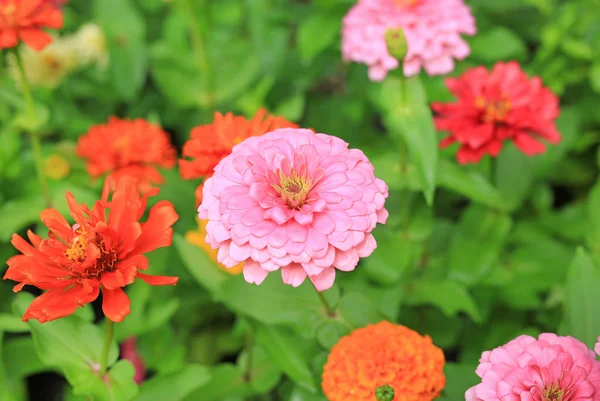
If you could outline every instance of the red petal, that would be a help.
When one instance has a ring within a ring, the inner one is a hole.
[[[52,42],[52,37],[41,29],[33,28],[28,28],[19,30],[19,37],[27,44],[32,48],[37,51],[41,51],[48,45]]]
[[[528,134],[521,133],[515,137],[514,142],[518,149],[524,153],[529,156],[534,156],[532,155],[543,153],[546,149],[545,145],[541,143]]]
[[[171,227],[179,217],[171,203],[167,201],[159,201],[150,211],[149,218],[142,226],[142,234],[137,238],[135,251],[138,253],[144,253],[163,247],[171,245],[173,231]]]
[[[70,315],[76,310],[78,306],[82,306],[95,300],[99,293],[99,288],[87,285],[75,285],[66,290],[63,288],[50,290],[35,299],[31,304],[23,316],[23,320],[36,319],[41,323],[53,320]]]
[[[102,309],[107,318],[114,322],[122,322],[125,317],[130,313],[130,300],[125,292],[121,288],[109,289],[103,288],[103,300]]]
[[[179,278],[171,276],[154,276],[148,275],[141,273],[137,273],[137,277],[141,279],[147,283],[154,286],[174,285],[178,282]]]

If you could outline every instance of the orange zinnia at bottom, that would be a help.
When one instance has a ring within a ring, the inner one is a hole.
[[[376,401],[375,393],[378,387],[388,385],[395,391],[394,401],[430,401],[437,397],[445,385],[445,377],[443,371],[445,360],[442,350],[434,345],[429,336],[423,336],[406,327],[385,321],[356,330],[340,340],[332,349],[324,368],[322,388],[329,401]]]
[[[78,307],[94,301],[102,289],[103,299],[102,309],[107,318],[115,322],[121,322],[130,312],[130,301],[122,288],[139,278],[151,285],[173,285],[178,281],[178,277],[152,276],[140,272],[148,268],[148,259],[142,254],[171,244],[173,231],[171,227],[179,217],[169,201],[161,201],[151,208],[147,221],[143,223],[138,222],[146,210],[147,197],[158,194],[157,188],[140,197],[136,179],[125,178],[116,183],[105,182],[102,198],[90,209],[84,204],[78,204],[70,192],[66,196],[75,224],[71,226],[56,209],[46,209],[41,214],[41,220],[49,229],[48,238],[43,239],[29,230],[28,235],[31,244],[18,235],[13,235],[12,243],[22,254],[11,257],[7,263],[9,267],[4,278],[20,282],[13,290],[18,292],[26,285],[31,285],[47,291],[33,301],[22,320],[37,319],[42,323],[72,314]],[[110,200],[109,195],[114,186],[114,191]]]

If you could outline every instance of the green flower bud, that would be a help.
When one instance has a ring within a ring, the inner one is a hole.
[[[384,386],[380,386],[376,389],[375,394],[377,401],[392,401],[394,398],[395,393],[393,388],[391,386],[387,385],[382,385]]]
[[[398,28],[394,29],[391,28],[386,31],[385,38],[386,42],[388,51],[391,56],[401,61],[403,60],[406,55],[408,50],[408,46],[405,35],[402,28]]]

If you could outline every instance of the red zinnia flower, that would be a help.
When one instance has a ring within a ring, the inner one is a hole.
[[[172,168],[176,162],[176,149],[172,146],[169,136],[160,127],[142,119],[129,120],[112,117],[108,123],[91,127],[86,135],[79,138],[76,151],[79,156],[87,159],[87,169],[89,174],[95,178],[109,172],[116,182],[120,177],[129,176],[137,178],[142,192],[144,193],[152,188],[152,184],[160,184],[164,179],[156,167]]]
[[[298,128],[297,125],[279,116],[268,115],[266,109],[260,109],[252,119],[248,120],[242,116],[235,116],[231,113],[223,114],[215,112],[213,123],[199,126],[193,129],[190,135],[190,139],[183,145],[183,156],[193,160],[179,160],[181,174],[184,179],[207,178],[212,176],[214,167],[225,157],[230,154],[233,146],[252,136],[259,136],[271,131],[281,128]],[[202,198],[202,186],[199,186],[196,192],[196,197],[199,205]]]
[[[559,114],[558,98],[547,88],[543,87],[540,77],[529,79],[517,62],[496,63],[491,73],[484,67],[478,67],[467,71],[460,78],[446,78],[448,89],[457,97],[458,103],[435,103],[431,106],[437,114],[435,121],[437,129],[449,131],[450,135],[439,144],[442,148],[458,141],[461,145],[457,155],[458,163],[478,162],[486,153],[496,157],[501,150],[504,141],[510,140],[526,155],[530,156],[545,152],[545,145],[537,140],[541,138],[553,144],[560,143],[561,137],[556,128],[555,121]]]
[[[17,234],[13,234],[12,243],[22,254],[11,257],[7,263],[9,267],[4,278],[20,282],[14,289],[15,293],[28,284],[47,291],[33,301],[22,320],[37,319],[42,323],[72,314],[78,307],[96,300],[102,288],[103,298],[103,311],[107,318],[115,322],[121,322],[130,312],[130,301],[122,287],[132,283],[137,277],[152,285],[172,285],[178,281],[178,277],[150,276],[139,271],[148,269],[148,261],[144,254],[157,248],[171,245],[173,231],[171,227],[179,217],[169,201],[161,201],[151,208],[147,221],[143,223],[138,222],[146,209],[147,197],[158,194],[157,188],[140,198],[135,179],[128,178],[119,180],[109,202],[109,190],[114,184],[105,183],[101,201],[96,202],[91,210],[85,205],[78,204],[70,192],[66,197],[75,223],[72,227],[56,209],[46,209],[41,214],[41,220],[49,229],[48,238],[43,239],[29,230],[28,235],[31,245]]]
[[[48,28],[58,29],[62,27],[63,23],[63,19],[61,11],[56,8],[54,4],[45,0],[0,0],[0,49],[5,48],[9,48],[17,46],[20,39],[34,49],[39,51],[52,42],[52,37],[41,29]]]

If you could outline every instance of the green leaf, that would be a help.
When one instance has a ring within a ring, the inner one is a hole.
[[[0,313],[0,331],[12,333],[20,333],[29,331],[29,326],[18,317],[17,316],[5,313]]]
[[[369,278],[378,283],[387,285],[398,282],[413,262],[418,248],[404,233],[399,233],[384,229],[379,229],[375,231],[375,237],[377,241],[377,247],[371,256],[362,260],[360,265],[364,265],[365,272],[369,275]]]
[[[320,345],[326,349],[330,349],[338,342],[341,337],[350,333],[351,327],[341,321],[337,320],[328,320],[321,325],[318,329],[316,334],[316,338]]]
[[[31,198],[18,199],[6,202],[2,202],[0,206],[0,221],[3,221],[0,225],[0,241],[5,242],[10,241],[12,235],[35,221],[39,218],[40,213],[44,208],[44,203],[43,198],[39,197]]]
[[[471,205],[462,216],[449,251],[449,278],[469,286],[476,284],[488,273],[498,258],[512,226],[512,221],[509,216],[477,205]]]
[[[568,269],[567,279],[565,287],[566,295],[564,304],[563,329],[564,333],[572,336],[584,342],[588,347],[592,348],[597,341],[598,336],[600,332],[600,316],[598,313],[598,305],[600,305],[600,271],[592,259],[586,251],[580,248],[577,252],[575,257]]]
[[[334,42],[341,29],[341,16],[336,13],[326,13],[314,13],[300,24],[297,33],[298,50],[302,59],[305,64],[309,63],[329,46]]]
[[[464,167],[460,167],[453,163],[441,158],[438,173],[438,185],[452,190],[467,197],[473,201],[494,208],[501,210],[505,210],[507,206],[506,202],[497,189],[483,176],[477,172]]]
[[[276,387],[282,376],[282,372],[273,359],[267,352],[261,343],[253,343],[252,355],[250,371],[248,375],[248,357],[249,355],[247,351],[241,353],[237,361],[238,366],[244,371],[243,380],[248,382],[249,386],[257,393],[262,394],[270,392]]]
[[[238,276],[229,278],[223,283],[221,299],[229,308],[236,312],[253,318],[263,323],[271,325],[280,324],[291,327],[302,333],[313,335],[318,326],[326,319],[326,312],[314,288],[308,280],[297,288],[283,284],[280,276],[276,272],[268,275],[264,282],[259,286],[245,282],[244,277]]]
[[[402,141],[406,144],[411,160],[416,165],[422,189],[429,206],[433,203],[438,162],[438,140],[430,108],[426,102],[424,90],[418,77],[413,77],[408,79],[389,76],[384,82],[379,92],[373,95],[385,113],[384,121],[392,137],[402,146]]]
[[[595,92],[600,93],[600,62],[596,62],[590,69],[589,76],[590,84],[592,88]]]
[[[181,401],[196,389],[207,384],[211,379],[210,371],[207,367],[199,365],[187,365],[179,372],[171,374],[155,376],[141,385],[139,394],[135,401],[162,401],[166,400],[173,401]]]
[[[133,378],[135,373],[135,369],[129,360],[119,360],[110,370],[106,376],[102,378],[96,374],[92,374],[84,381],[73,384],[73,394],[81,396],[85,396],[95,401],[130,401],[134,399],[138,392],[138,387]]]
[[[599,180],[589,193],[587,201],[586,213],[587,217],[586,232],[586,245],[592,250],[594,254],[600,257],[600,182]]]
[[[464,398],[464,394],[466,390],[480,382],[480,378],[475,374],[475,370],[477,367],[477,363],[446,363],[444,367],[444,371],[446,378],[446,385],[442,393],[438,399],[440,401],[455,401]]]
[[[35,320],[31,320],[27,322],[31,330],[35,346],[40,360],[47,366],[59,368],[65,375],[70,383],[74,385],[80,381],[89,380],[89,374],[95,374],[99,365],[101,351],[103,347],[104,337],[103,330],[91,324],[84,322],[78,318],[70,316],[42,324]],[[18,315],[23,315],[34,297],[29,294],[19,293],[13,303],[13,308]],[[113,342],[109,354],[109,365],[115,362],[118,356],[118,346]]]
[[[133,100],[136,95],[142,87],[146,78],[147,58],[147,52],[145,39],[146,29],[142,15],[136,7],[130,0],[95,0],[93,9],[95,18],[105,31],[107,39],[110,57],[109,72],[112,82],[119,95],[128,100]],[[116,14],[120,18],[114,18]]]
[[[527,49],[525,44],[521,37],[513,31],[507,28],[498,26],[487,31],[481,32],[470,40],[471,52],[471,56],[487,62],[492,62],[515,59],[516,60],[524,60],[527,54]]]
[[[313,376],[304,357],[304,352],[298,345],[299,340],[284,329],[266,325],[259,325],[256,332],[256,336],[259,343],[263,345],[275,363],[299,386],[312,392],[316,392],[316,388]]]
[[[221,401],[226,400],[228,396],[238,396],[243,397],[253,392],[249,385],[244,379],[242,370],[237,366],[229,364],[223,364],[212,367],[210,372],[211,380],[207,383],[197,389],[184,399],[184,401],[195,401],[199,400],[206,401]]]
[[[208,257],[204,251],[197,246],[189,243],[179,234],[174,234],[173,242],[187,269],[200,285],[207,289],[214,296],[219,296],[221,292],[221,286],[229,276],[218,268],[212,260]]]
[[[464,312],[472,318],[475,323],[481,323],[481,316],[475,302],[464,286],[456,282],[450,281],[438,281],[416,280],[410,284],[410,294],[407,300],[409,304],[418,305],[428,304],[433,305],[440,309],[446,316],[452,317],[460,312]]]
[[[344,294],[340,300],[339,311],[341,315],[347,323],[355,328],[363,327],[367,325],[376,323],[384,319],[384,317],[370,298],[356,292],[350,292]]]
[[[276,115],[282,116],[291,121],[299,121],[303,115],[306,101],[306,97],[304,93],[297,93],[288,98],[282,100],[277,107],[274,113]]]
[[[15,380],[20,380],[34,374],[46,371],[51,371],[52,369],[45,365],[38,356],[32,338],[28,336],[26,337],[19,337],[7,340],[3,345],[3,356],[6,366],[11,367],[6,375]]]

